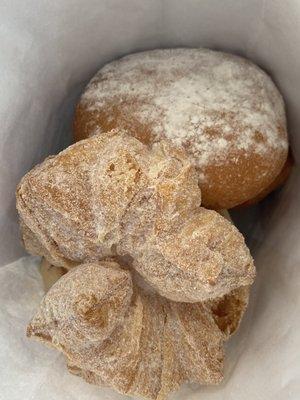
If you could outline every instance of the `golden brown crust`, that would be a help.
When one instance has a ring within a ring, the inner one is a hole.
[[[26,334],[63,351],[70,371],[97,385],[108,385],[121,393],[161,400],[185,382],[216,384],[222,380],[223,372],[224,343],[237,328],[247,305],[249,285],[253,282],[255,271],[252,259],[242,237],[223,211],[219,213],[200,207],[201,197],[196,173],[185,153],[164,142],[149,148],[125,132],[114,131],[79,142],[36,167],[23,178],[17,190],[17,205],[21,221],[24,244],[28,250],[43,256],[54,265],[69,269],[49,290],[28,327]]]
[[[205,303],[211,310],[213,317],[219,328],[223,332],[227,335],[232,335],[237,330],[248,303],[250,288],[249,286],[243,286],[237,289],[236,289],[220,298]],[[59,278],[67,272],[66,269],[52,265],[43,257],[41,264],[41,273],[46,291],[48,291]],[[142,288],[143,291],[154,293],[151,287],[146,287],[145,284],[137,274],[133,274],[134,281],[138,288]],[[223,209],[224,210],[218,210],[219,214],[221,215],[229,221],[232,222],[229,212]]]
[[[202,49],[166,49],[133,54],[108,64],[100,70],[88,85],[76,109],[74,124],[75,140],[80,140],[91,136],[100,131],[104,132],[116,128],[129,130],[132,135],[148,145],[167,138],[187,151],[197,171],[203,199],[203,206],[214,209],[234,207],[256,197],[270,186],[280,172],[286,160],[288,146],[284,106],[281,96],[270,78],[255,65],[244,59],[229,54]]]
[[[19,186],[17,196],[17,205],[23,224],[31,230],[36,242],[40,242],[39,255],[46,256],[51,253],[51,263],[68,268],[82,262],[97,260],[112,256],[130,256],[133,260],[133,266],[160,294],[176,301],[196,302],[219,297],[238,287],[251,284],[255,274],[252,258],[242,236],[232,224],[215,212],[200,207],[200,192],[195,171],[184,153],[171,147],[166,143],[154,146],[152,150],[125,133],[112,132],[99,135],[71,146],[60,154],[47,160],[24,177]],[[24,236],[25,245],[31,250],[31,240]]]
[[[285,184],[285,183],[288,179],[292,171],[293,165],[294,165],[294,161],[293,156],[291,151],[289,151],[289,153],[285,163],[280,173],[268,187],[258,194],[255,198],[251,199],[244,203],[238,206],[239,207],[245,207],[250,206],[256,204],[262,200],[271,193]]]
[[[223,361],[223,344],[232,329],[226,318],[233,318],[234,309],[230,309],[232,303],[228,303],[226,310],[222,309],[224,300],[217,309],[217,302],[200,304],[178,303],[167,300],[154,293],[148,293],[138,286],[133,290],[129,272],[112,262],[100,262],[80,265],[65,275],[56,282],[45,296],[37,313],[33,318],[27,329],[28,336],[33,337],[55,347],[65,354],[70,372],[83,377],[89,382],[100,385],[109,385],[121,393],[140,396],[151,399],[164,399],[168,393],[175,390],[184,382],[208,384],[216,384],[222,379]]]

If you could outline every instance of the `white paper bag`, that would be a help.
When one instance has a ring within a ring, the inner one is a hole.
[[[185,46],[194,47],[202,46],[230,51],[250,58],[270,73],[282,92],[286,101],[290,136],[296,161],[300,151],[300,35],[300,2],[296,0],[222,0],[90,0],[85,2],[77,0],[1,0],[0,6],[0,213],[0,278],[0,400],[70,400],[119,399],[124,398],[111,390],[92,386],[67,372],[62,356],[38,343],[25,339],[25,327],[43,295],[40,277],[37,269],[38,259],[31,257],[14,261],[24,254],[19,241],[14,193],[16,185],[23,174],[47,155],[58,151],[69,143],[73,108],[84,86],[98,68],[108,61],[134,51],[163,47]],[[300,396],[300,322],[298,310],[300,306],[300,172],[296,169],[284,190],[241,218],[256,260],[258,274],[249,309],[240,331],[229,343],[227,351],[228,359],[224,384],[214,388],[186,386],[172,397],[178,399],[233,400],[298,400]]]

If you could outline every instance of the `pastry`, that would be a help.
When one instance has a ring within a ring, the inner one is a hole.
[[[129,260],[132,267],[142,275],[144,279],[162,295],[174,301],[197,302],[220,297],[235,289],[253,283],[255,272],[252,258],[243,237],[233,225],[216,212],[200,207],[201,195],[197,182],[197,174],[184,152],[163,141],[149,148],[127,133],[116,131],[98,135],[69,147],[58,155],[48,159],[28,173],[22,180],[17,191],[17,205],[24,233],[23,239],[27,249],[33,253],[47,258],[51,264],[69,269],[83,262],[90,262],[108,257],[118,257]]]
[[[242,236],[231,222],[227,210],[213,211],[201,207],[201,192],[198,185],[197,174],[185,152],[163,141],[149,147],[124,131],[114,130],[79,142],[37,166],[23,178],[17,189],[17,207],[19,212],[24,245],[31,253],[45,257],[44,268],[59,268],[62,274],[46,294],[27,329],[27,335],[56,348],[64,354],[69,371],[93,384],[109,386],[121,393],[151,399],[163,400],[183,383],[217,384],[222,380],[224,361],[224,342],[236,331],[248,303],[249,289],[256,275],[253,261]]]
[[[227,302],[227,310],[224,309],[225,299],[213,303],[180,303],[170,301],[156,294],[151,288],[139,285],[134,274],[115,262],[102,261],[95,263],[81,264],[59,279],[45,296],[38,311],[27,328],[27,335],[54,347],[63,352],[70,372],[83,378],[90,383],[112,387],[121,393],[151,399],[163,399],[171,392],[177,389],[184,382],[190,382],[206,384],[217,384],[222,380],[223,372],[224,342],[228,338],[232,324],[236,324],[235,315],[240,311],[235,302]],[[240,288],[241,293],[247,293],[247,288]],[[213,310],[219,312],[213,315]]]
[[[104,66],[89,83],[81,98],[76,110],[74,124],[75,139],[79,140],[115,128],[124,128],[129,130],[131,134],[146,144],[152,144],[168,138],[174,145],[185,148],[197,171],[197,175],[202,193],[202,206],[215,209],[231,208],[256,198],[275,182],[283,167],[287,158],[288,146],[284,105],[281,95],[268,75],[248,60],[232,55],[206,49],[186,49],[182,48],[148,51],[127,56]]]
[[[210,307],[213,318],[220,329],[227,335],[232,335],[237,329],[248,304],[249,296],[249,286],[243,286],[221,297],[205,303]],[[53,266],[44,258],[42,258],[41,267],[41,273],[44,285],[46,291],[48,291],[57,280],[67,272],[65,268]],[[232,222],[229,212],[226,210],[219,210],[218,212],[225,218],[231,222]],[[137,278],[138,274],[134,274],[135,278]],[[139,278],[139,284],[141,281]]]
[[[249,286],[243,286],[219,298],[205,302],[210,308],[213,317],[220,330],[221,329],[226,335],[232,335],[237,329],[248,304],[249,296]],[[57,280],[67,272],[66,269],[52,265],[44,258],[42,258],[41,267],[40,269],[45,289],[47,292]],[[218,212],[225,218],[231,222],[232,222],[229,212],[226,210],[219,210]],[[138,274],[134,274],[135,278],[137,278]],[[139,278],[139,285],[141,281]]]

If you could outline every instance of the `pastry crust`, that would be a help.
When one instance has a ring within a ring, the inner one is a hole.
[[[101,385],[108,385],[123,394],[136,395],[150,399],[163,399],[171,392],[177,389],[184,382],[190,382],[206,384],[217,384],[222,380],[224,351],[223,344],[231,332],[232,326],[227,323],[234,313],[239,311],[235,306],[228,312],[232,302],[227,302],[227,310],[224,310],[224,299],[213,303],[180,303],[170,301],[133,283],[129,272],[115,262],[103,262],[82,264],[69,272],[58,280],[45,296],[38,311],[28,326],[27,335],[35,338],[62,351],[66,358],[69,371],[82,377],[90,383]],[[220,307],[217,311],[217,302]]]
[[[250,288],[249,286],[243,286],[223,296],[214,300],[204,303],[210,308],[213,317],[220,330],[227,335],[232,335],[237,330],[248,304]],[[52,265],[43,257],[41,264],[41,273],[44,285],[46,291],[48,291],[59,278],[64,275],[67,271],[66,269]],[[135,285],[143,290],[143,292],[147,293],[150,291],[153,295],[154,291],[148,286],[146,287],[144,282],[138,274],[134,273],[133,276]],[[218,210],[219,214],[232,223],[233,223],[228,211],[223,209],[224,210]]]
[[[270,187],[280,173],[287,158],[288,146],[284,105],[281,95],[268,75],[248,60],[232,55],[206,49],[182,49],[155,50],[129,55],[104,66],[89,83],[81,98],[76,110],[74,124],[75,139],[79,140],[115,128],[124,128],[144,143],[152,144],[167,138],[175,145],[185,149],[196,167],[203,198],[203,206],[215,209],[233,207],[253,199]]]
[[[107,385],[124,394],[162,400],[185,382],[216,384],[223,379],[224,343],[237,328],[248,303],[249,289],[255,274],[253,261],[242,236],[230,221],[224,210],[219,213],[200,207],[201,196],[196,172],[185,153],[165,142],[148,147],[124,131],[115,130],[79,142],[36,167],[23,178],[17,190],[17,206],[20,216],[24,244],[29,251],[45,257],[56,268],[62,266],[69,271],[58,279],[46,294],[36,314],[28,326],[27,335],[56,348],[64,353],[69,371],[96,385]]]
[[[197,184],[197,174],[184,153],[166,143],[161,143],[150,149],[125,132],[114,131],[106,134],[101,134],[76,144],[54,157],[49,158],[30,172],[22,179],[17,192],[17,204],[25,234],[23,239],[28,251],[33,249],[31,236],[34,240],[35,250],[41,257],[51,255],[50,263],[69,269],[80,263],[115,256],[130,257],[134,268],[162,295],[174,301],[197,302],[219,297],[241,286],[249,285],[253,282],[255,271],[252,258],[242,236],[234,226],[216,212],[200,207],[200,191]]]

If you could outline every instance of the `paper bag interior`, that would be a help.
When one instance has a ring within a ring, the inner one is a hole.
[[[27,1],[5,0],[0,4],[1,60],[0,85],[1,89],[0,112],[0,266],[1,303],[0,320],[3,327],[0,343],[0,370],[3,399],[29,398],[34,399],[118,399],[123,397],[110,390],[93,387],[68,374],[62,358],[54,351],[45,349],[40,344],[29,342],[24,336],[25,326],[43,294],[41,281],[37,271],[38,260],[32,257],[15,261],[26,254],[20,245],[14,195],[15,188],[20,179],[30,168],[50,154],[56,153],[71,142],[71,122],[75,105],[84,86],[98,69],[107,62],[126,54],[147,49],[171,47],[206,47],[228,51],[250,58],[270,74],[283,94],[287,109],[289,135],[296,163],[293,173],[286,186],[256,207],[234,213],[233,218],[247,238],[256,262],[258,274],[249,309],[240,331],[229,343],[225,381],[220,387],[212,388],[185,386],[174,398],[219,400],[224,399],[253,400],[298,399],[300,395],[300,321],[297,311],[300,305],[300,207],[300,178],[297,164],[300,154],[300,73],[300,4],[298,0],[284,2],[276,0],[263,1],[173,0],[91,0],[85,3],[79,0]]]

